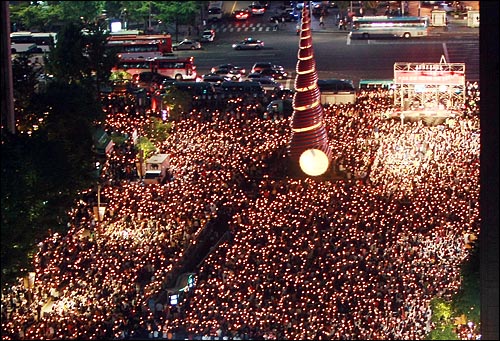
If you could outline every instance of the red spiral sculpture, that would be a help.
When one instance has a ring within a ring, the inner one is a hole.
[[[288,147],[288,153],[292,160],[298,163],[301,156],[306,150],[313,149],[320,150],[325,153],[329,161],[331,161],[332,153],[328,143],[328,138],[323,119],[323,109],[320,102],[320,93],[317,83],[318,78],[315,63],[312,41],[311,23],[310,19],[308,2],[305,1],[302,11],[301,28],[298,55],[298,60],[296,68],[297,75],[295,81],[295,92],[293,100],[292,131],[290,143]]]

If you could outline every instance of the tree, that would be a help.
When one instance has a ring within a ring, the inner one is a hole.
[[[40,240],[47,235],[48,228],[57,231],[65,231],[68,219],[67,214],[79,192],[94,185],[96,179],[94,175],[94,155],[92,151],[92,123],[103,117],[100,106],[89,89],[81,85],[56,82],[49,86],[46,92],[33,97],[33,108],[40,108],[36,115],[43,118],[39,123],[39,128],[30,135],[2,135],[2,197],[1,201],[2,219],[1,223],[2,235],[2,279],[8,281],[20,275],[29,268],[31,254]]]
[[[70,24],[64,26],[60,33],[58,35],[58,42],[55,48],[50,51],[46,63],[46,70],[50,73],[55,76],[56,79],[69,84],[76,82],[81,82],[90,72],[90,67],[87,56],[84,55],[85,47],[85,41],[82,32],[83,25],[81,24],[70,23]]]
[[[175,32],[175,36],[177,41],[179,41],[178,34],[179,34],[178,25],[191,25],[196,22],[196,16],[199,14],[200,10],[201,3],[197,1],[167,1],[165,2],[159,1],[154,2],[154,7],[158,9],[158,13],[157,17],[164,22],[174,22],[176,27]]]
[[[13,84],[14,82],[13,95],[15,102],[14,108],[18,126],[18,130],[22,132],[33,130],[33,127],[38,124],[39,117],[33,114],[31,107],[31,101],[35,93],[37,86],[37,78],[38,72],[31,64],[29,55],[19,55],[12,61]]]
[[[58,79],[66,83],[80,83],[93,88],[97,91],[94,95],[98,95],[102,83],[107,82],[111,73],[111,68],[117,63],[117,55],[108,51],[106,45],[108,34],[104,30],[100,23],[80,24],[71,23],[64,26],[58,36],[58,42],[56,47],[50,51],[46,63],[46,69]],[[82,28],[86,28],[88,33],[84,35],[82,32]]]

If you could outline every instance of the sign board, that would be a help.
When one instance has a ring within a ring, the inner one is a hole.
[[[463,72],[459,71],[442,71],[436,70],[432,71],[422,70],[394,70],[394,83],[399,84],[413,84],[436,85],[463,85],[465,82],[465,76]]]

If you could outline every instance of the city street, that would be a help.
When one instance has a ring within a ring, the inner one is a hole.
[[[471,81],[479,81],[479,28],[466,27],[466,20],[450,18],[448,27],[429,27],[429,37],[405,39],[386,39],[352,40],[348,38],[348,30],[339,30],[336,24],[336,9],[332,9],[324,22],[324,28],[319,27],[319,17],[312,16],[311,24],[317,71],[320,79],[340,78],[351,79],[356,84],[362,79],[392,79],[394,62],[407,62],[438,63],[443,55],[448,63],[466,63],[466,80]],[[296,22],[281,23],[278,31],[273,31],[274,23],[270,22],[269,17],[279,12],[278,3],[271,2],[271,6],[263,16],[250,17],[247,21],[237,21],[229,19],[211,23],[207,23],[207,27],[215,29],[216,35],[214,42],[203,43],[203,49],[198,51],[181,51],[178,55],[194,55],[199,75],[210,72],[212,66],[224,63],[230,63],[250,69],[256,61],[269,61],[283,66],[291,75],[291,79],[284,81],[286,87],[293,88],[297,58],[298,37],[296,33]],[[247,37],[251,37],[265,41],[265,48],[258,50],[234,51],[230,45]],[[247,6],[247,2],[238,1],[233,3],[232,7],[224,10],[229,11]],[[227,6],[233,2],[224,2]]]

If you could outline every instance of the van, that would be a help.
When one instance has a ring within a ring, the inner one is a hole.
[[[277,99],[279,100],[274,100],[269,103],[266,109],[267,113],[271,116],[276,115],[281,115],[284,117],[289,117],[292,115],[293,111],[293,103],[291,99]]]
[[[264,97],[265,93],[263,87],[259,82],[251,81],[246,81],[242,82],[236,81],[227,81],[222,83],[217,89],[222,98],[234,98],[241,97],[245,98],[250,96],[254,98],[260,98]]]
[[[144,180],[144,184],[159,184],[164,182],[168,173],[169,167],[169,159],[168,154],[157,154],[152,156],[146,160],[146,168]]]
[[[223,13],[222,8],[214,7],[208,9],[208,13],[207,17],[208,21],[217,21],[222,19],[222,17]]]
[[[356,100],[356,89],[354,85],[352,80],[346,79],[330,79],[326,80],[318,80],[317,84],[320,91],[320,101],[322,105],[336,104],[349,103],[353,104]]]

